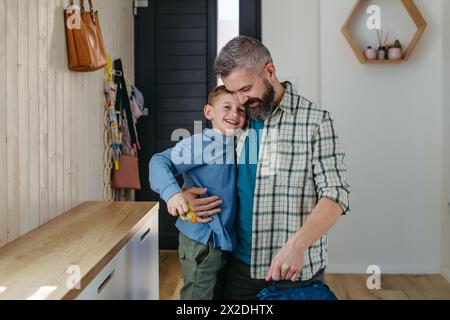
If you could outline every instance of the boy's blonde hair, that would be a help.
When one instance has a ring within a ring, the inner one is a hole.
[[[233,94],[223,85],[221,85],[212,90],[209,95],[208,100],[208,104],[212,106],[213,106],[218,96],[222,95],[223,94]]]

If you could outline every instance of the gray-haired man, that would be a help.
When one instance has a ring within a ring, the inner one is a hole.
[[[289,82],[280,83],[269,50],[259,41],[250,37],[240,36],[230,41],[222,50],[216,60],[215,69],[229,91],[233,92],[247,109],[251,118],[248,129],[238,139],[237,152],[239,161],[237,185],[239,207],[236,225],[238,242],[228,266],[225,288],[225,299],[253,299],[258,292],[275,281],[280,288],[296,287],[313,280],[324,280],[324,274],[327,263],[327,233],[341,215],[350,212],[348,196],[350,189],[345,177],[344,152],[329,112],[300,96]],[[190,197],[195,212],[202,212],[205,217],[220,212],[220,200],[215,197],[198,198],[206,190],[192,189],[184,191]],[[256,151],[256,164],[250,160]],[[249,134],[253,129],[262,134]]]

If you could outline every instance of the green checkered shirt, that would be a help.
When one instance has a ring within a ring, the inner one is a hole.
[[[346,180],[346,168],[344,164],[345,153],[334,127],[333,120],[328,112],[299,95],[290,82],[283,83],[286,89],[283,99],[271,116],[265,122],[258,160],[253,212],[251,265],[251,277],[255,279],[265,278],[273,256],[305,222],[320,198],[328,198],[340,204],[345,214],[350,211],[349,202],[350,187]],[[325,234],[305,252],[301,280],[309,280],[320,270],[326,267],[328,262],[327,250],[328,242],[327,234]],[[238,160],[248,134],[248,129],[237,136],[237,154]]]

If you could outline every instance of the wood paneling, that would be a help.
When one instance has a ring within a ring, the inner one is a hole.
[[[6,100],[6,77],[0,77],[0,158],[1,156],[0,165],[0,245],[6,242],[7,236],[7,168],[5,156],[7,153],[7,144],[6,137],[7,133],[6,128],[7,121],[6,116],[6,103],[2,103]],[[6,70],[6,0],[0,0],[0,70]]]
[[[0,0],[0,70],[4,70],[4,76],[0,78],[0,247],[86,200],[102,200],[103,188],[102,180],[103,164],[103,71],[85,74],[69,72],[67,68],[66,47],[63,20],[63,8],[68,4],[68,0]],[[134,79],[134,21],[132,1],[118,0],[95,0],[94,4],[99,11],[101,24],[107,51],[113,59],[122,58],[128,78]]]
[[[7,151],[5,160],[7,164],[7,210],[8,214],[7,221],[7,238],[16,238],[19,234],[20,227],[19,222],[19,217],[20,213],[19,208],[19,166],[18,162],[19,158],[18,129],[18,38],[18,2],[15,0],[7,0],[6,3],[6,117],[7,121],[6,126],[6,131]]]
[[[28,43],[29,23],[28,25],[29,9],[29,4],[28,0],[18,0],[18,92],[20,93],[18,97],[18,114],[19,160],[19,209],[20,233],[26,232],[30,227],[30,196],[30,176],[28,164],[30,160],[29,153],[29,89],[29,81],[28,83],[29,71],[28,58],[29,56]]]

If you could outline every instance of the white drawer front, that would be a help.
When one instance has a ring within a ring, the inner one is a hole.
[[[137,300],[159,300],[159,255],[158,232],[158,215],[154,213],[128,245],[127,252],[127,262],[128,272],[127,285],[130,289],[128,294],[130,299]]]
[[[128,299],[137,300],[159,300],[159,255],[158,232],[158,218],[157,214],[152,214],[142,227],[129,242],[105,267],[78,296],[76,300],[124,300]]]
[[[126,299],[126,294],[124,289],[126,273],[126,255],[125,248],[123,248],[105,267],[90,283],[80,294],[77,298],[77,300],[119,300]]]

